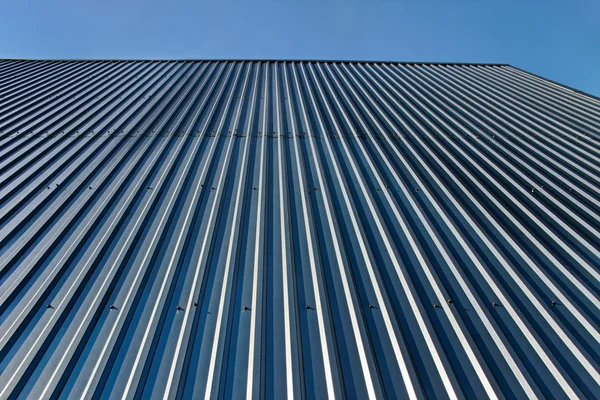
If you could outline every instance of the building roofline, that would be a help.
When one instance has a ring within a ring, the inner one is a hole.
[[[457,65],[490,66],[510,66],[505,63],[465,62],[434,62],[412,61],[366,60],[313,59],[270,59],[272,58],[258,59],[251,58],[245,59],[242,58],[238,59],[202,59],[184,58],[162,59],[86,59],[36,58],[0,58],[0,61],[37,61],[60,62],[301,62],[314,63],[318,62],[327,63],[341,63],[382,64],[420,65],[446,65],[450,66]]]
[[[542,80],[553,84],[578,94],[584,95],[594,99],[600,101],[600,97],[591,94],[561,83],[544,77],[539,75],[523,69],[509,64],[504,65],[524,73]]]

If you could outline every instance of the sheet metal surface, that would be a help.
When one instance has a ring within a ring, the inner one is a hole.
[[[600,204],[600,100],[505,65],[463,65],[339,62],[213,61],[44,61],[0,60],[0,398],[224,397],[311,398],[599,398],[600,389]]]

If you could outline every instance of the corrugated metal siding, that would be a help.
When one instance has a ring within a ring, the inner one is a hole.
[[[220,397],[477,398],[599,398],[600,389],[600,141],[600,100],[504,65],[465,65],[334,62],[201,61],[71,62],[1,60],[0,66],[0,398]]]

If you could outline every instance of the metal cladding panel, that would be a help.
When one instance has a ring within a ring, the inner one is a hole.
[[[0,61],[0,398],[224,397],[311,398],[598,398],[600,391],[600,100],[505,65],[477,65],[272,61],[4,61]]]

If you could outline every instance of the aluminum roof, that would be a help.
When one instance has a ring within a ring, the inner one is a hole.
[[[506,65],[267,61],[46,61],[0,60],[0,398],[226,397],[451,398],[597,398],[600,391],[600,100]]]

